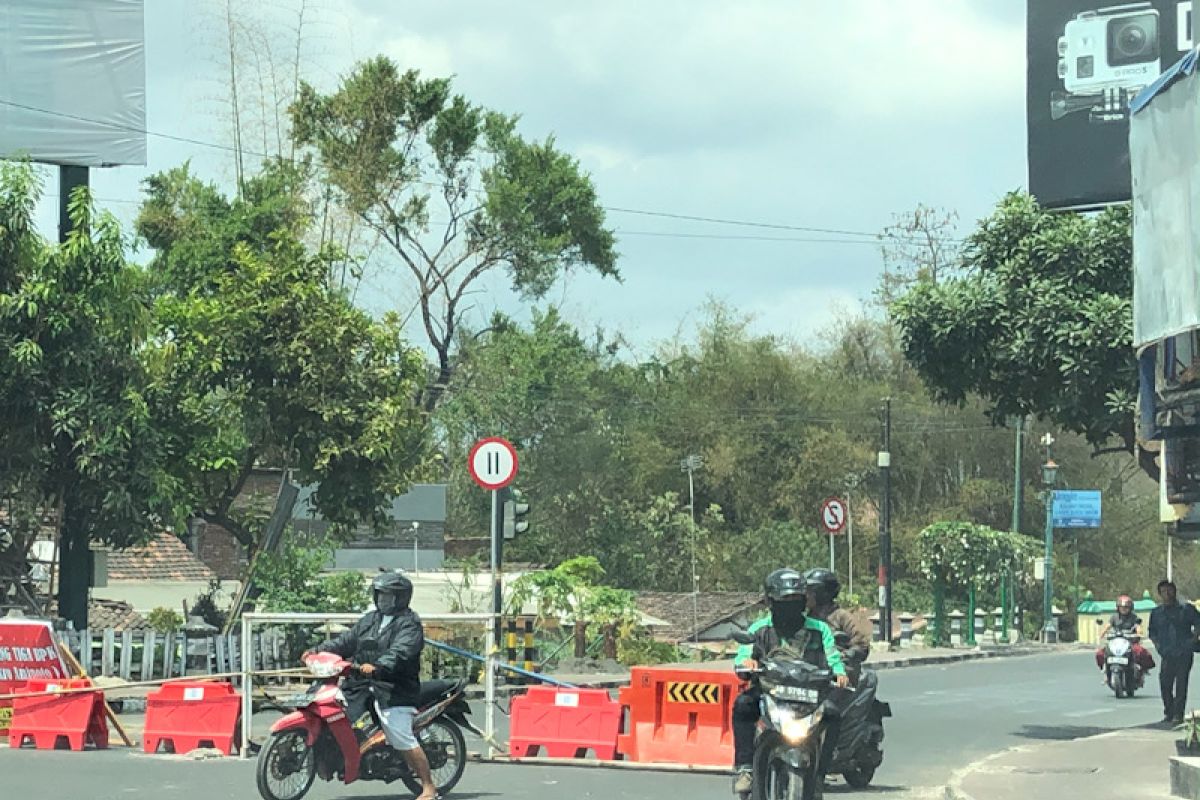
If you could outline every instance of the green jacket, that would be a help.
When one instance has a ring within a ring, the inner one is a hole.
[[[842,657],[835,643],[832,631],[825,622],[806,616],[804,625],[805,629],[820,636],[810,636],[806,649],[805,660],[820,667],[828,666],[836,675],[846,675],[846,670]],[[747,632],[755,636],[755,643],[740,646],[735,656],[735,666],[749,659],[760,660],[781,644],[785,643],[773,626],[770,614],[751,625]]]

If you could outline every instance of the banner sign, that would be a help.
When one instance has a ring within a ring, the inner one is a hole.
[[[6,620],[0,620],[0,695],[11,694],[31,679],[68,679],[71,675],[62,659],[50,622],[34,620]],[[12,700],[0,700],[0,732],[6,732],[11,725]]]
[[[1134,97],[1192,48],[1191,33],[1192,0],[1145,0],[1138,2],[1091,0],[1027,0],[1027,109],[1029,190],[1047,208],[1091,208],[1130,200],[1129,105]]]

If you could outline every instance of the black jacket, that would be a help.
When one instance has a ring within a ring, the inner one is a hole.
[[[1196,631],[1200,624],[1200,614],[1191,603],[1177,603],[1171,606],[1160,605],[1153,610],[1150,617],[1149,634],[1162,659],[1192,657]]]
[[[380,704],[385,707],[404,706],[416,706],[420,695],[420,657],[424,646],[423,627],[419,616],[409,608],[395,616],[387,627],[380,633],[379,628],[382,616],[377,610],[368,613],[348,631],[319,647],[317,651],[334,653],[346,659],[358,657],[362,662],[374,664],[378,670],[371,680],[372,690]],[[360,641],[364,638],[375,638],[378,642],[378,649],[372,653],[360,652]]]

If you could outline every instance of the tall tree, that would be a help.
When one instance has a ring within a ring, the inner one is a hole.
[[[149,298],[143,273],[125,260],[126,242],[114,217],[95,212],[87,189],[77,189],[70,201],[71,232],[64,245],[46,243],[34,231],[30,217],[41,188],[29,165],[4,165],[0,167],[0,361],[0,408],[5,422],[0,438],[6,453],[1,481],[8,496],[20,495],[22,506],[61,509],[59,612],[78,626],[87,624],[88,546],[93,540],[121,547],[140,542],[173,514],[178,490],[168,471],[169,444],[149,412],[150,379],[140,359],[150,328]]]
[[[175,436],[180,457],[171,464],[180,484],[191,490],[193,510],[209,522],[220,524],[253,549],[259,532],[234,512],[234,504],[253,468],[261,462],[294,470],[301,481],[321,484],[313,499],[322,516],[334,523],[381,522],[386,501],[404,491],[425,458],[425,426],[414,403],[425,367],[421,356],[404,342],[395,316],[377,322],[352,304],[344,291],[329,281],[328,262],[340,255],[326,250],[311,253],[303,243],[313,219],[303,167],[276,160],[244,182],[241,196],[229,199],[182,168],[153,177],[137,229],[155,249],[156,332],[154,408]]]
[[[553,139],[529,143],[516,132],[516,118],[485,109],[452,92],[449,79],[424,79],[415,71],[401,72],[393,62],[383,56],[361,64],[328,96],[304,83],[292,112],[296,141],[314,149],[328,182],[339,190],[342,202],[390,246],[414,284],[422,327],[437,359],[436,370],[421,402],[427,412],[436,408],[454,373],[458,338],[469,295],[488,272],[506,270],[514,290],[528,298],[543,297],[562,273],[580,267],[605,276],[618,276],[613,234],[606,226],[592,183],[573,158],[557,149]]]
[[[1010,194],[969,238],[965,252],[967,275],[939,283],[919,283],[893,306],[902,334],[904,353],[939,401],[962,404],[973,393],[989,403],[991,418],[998,423],[1010,417],[1032,414],[1083,436],[1100,451],[1116,442],[1119,449],[1133,453],[1136,446],[1133,415],[1138,381],[1132,345],[1132,283],[1130,211],[1121,205],[1092,216],[1048,213],[1026,194]]]

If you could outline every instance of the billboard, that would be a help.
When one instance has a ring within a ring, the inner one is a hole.
[[[1130,200],[1129,103],[1137,94],[1191,49],[1192,0],[1156,0],[1134,3],[1106,2],[1102,0],[1027,0],[1027,116],[1029,189],[1042,205],[1051,208],[1090,208]]]
[[[97,167],[146,164],[146,120],[144,0],[0,0],[0,158],[25,158],[46,163]]]

